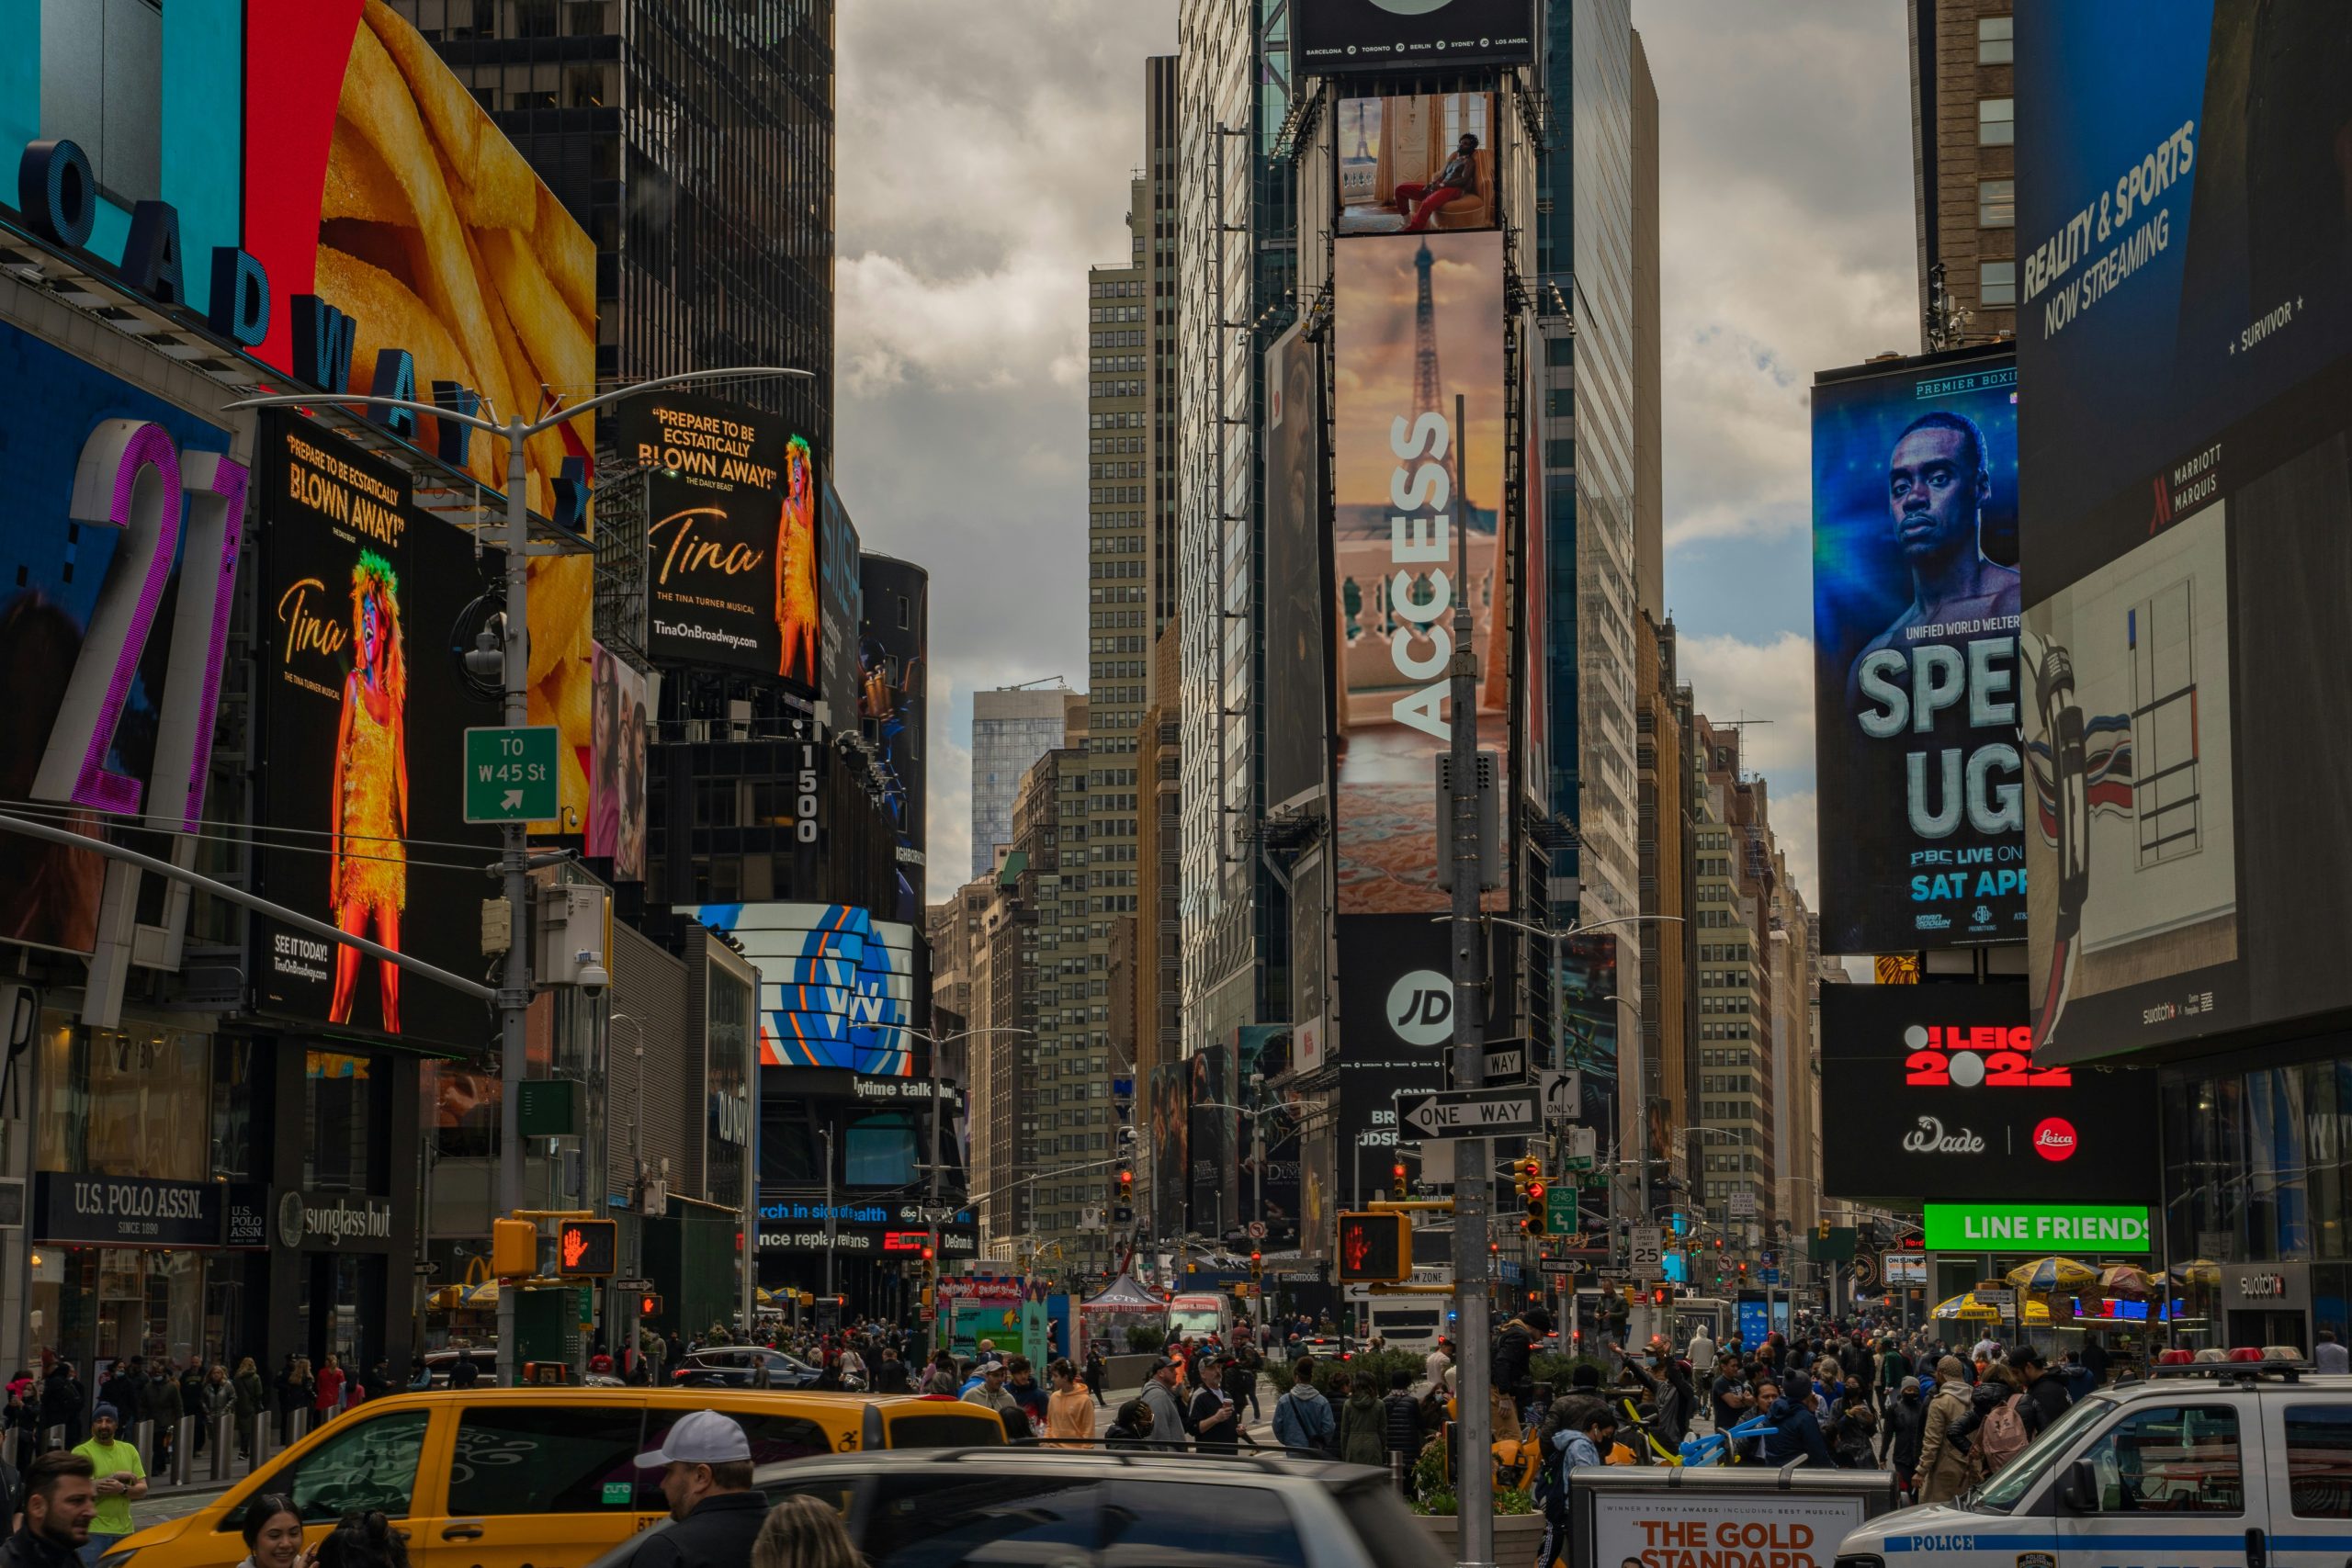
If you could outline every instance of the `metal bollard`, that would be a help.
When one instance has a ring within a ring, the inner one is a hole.
[[[212,1420],[210,1438],[211,1461],[209,1479],[216,1483],[224,1482],[231,1478],[232,1447],[236,1441],[236,1425],[233,1414],[222,1413]]]
[[[63,1448],[66,1427],[62,1424],[47,1427],[42,1430],[40,1446],[44,1451],[51,1450]]]
[[[185,1415],[175,1423],[170,1470],[173,1485],[185,1486],[193,1479],[195,1442],[201,1416],[194,1415]]]
[[[154,1423],[151,1420],[142,1419],[134,1423],[131,1429],[131,1445],[138,1450],[149,1472],[153,1474],[162,1468],[162,1458],[157,1450],[157,1436]]]
[[[257,1474],[263,1471],[275,1450],[274,1443],[277,1427],[273,1413],[266,1410],[256,1412],[253,1417],[251,1454],[248,1474]]]

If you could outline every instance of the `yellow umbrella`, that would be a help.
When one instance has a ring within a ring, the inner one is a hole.
[[[2079,1289],[2093,1283],[2098,1279],[2098,1270],[2072,1259],[2052,1256],[2037,1259],[2008,1271],[2005,1278],[2012,1286],[2040,1292]]]
[[[1950,1299],[1937,1305],[1932,1311],[1932,1317],[1942,1320],[1999,1322],[2002,1315],[1996,1307],[1979,1301],[1972,1291]]]
[[[2187,1284],[2212,1286],[2219,1284],[2219,1265],[2210,1259],[2198,1258],[2170,1265],[2167,1271],[2174,1279]]]
[[[2048,1325],[2051,1320],[2051,1310],[2046,1302],[2036,1299],[2029,1299],[2022,1305],[2022,1322],[2025,1326]]]
[[[2146,1293],[2154,1282],[2146,1271],[2131,1265],[2114,1265],[2104,1269],[2099,1276],[2098,1284],[2100,1289],[2109,1292],[2133,1295]]]

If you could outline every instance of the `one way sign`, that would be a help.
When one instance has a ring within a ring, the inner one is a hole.
[[[1432,1094],[1406,1109],[1403,1122],[1427,1138],[1444,1139],[1533,1134],[1541,1132],[1540,1090],[1531,1085],[1505,1088],[1445,1091]]]

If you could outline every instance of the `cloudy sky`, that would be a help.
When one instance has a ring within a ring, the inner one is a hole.
[[[839,84],[839,485],[868,547],[918,560],[932,571],[931,891],[944,897],[968,872],[968,731],[973,690],[1056,675],[1085,684],[1085,282],[1088,265],[1124,258],[1129,175],[1141,155],[1143,59],[1175,48],[1174,0],[858,0],[841,8]],[[1634,0],[1661,101],[1661,213],[1668,599],[1682,635],[1684,671],[1711,716],[1770,719],[1747,733],[1805,890],[1814,883],[1806,390],[1814,369],[1854,363],[1882,349],[1917,351],[1905,23],[1892,0]]]

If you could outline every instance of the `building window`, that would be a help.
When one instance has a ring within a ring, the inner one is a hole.
[[[2014,57],[2013,32],[2014,21],[2012,17],[1980,17],[1977,26],[1978,63],[1985,65],[2012,63]]]
[[[2010,97],[1981,98],[1978,103],[1979,118],[1979,144],[1984,146],[2009,145],[2014,144],[2014,99]]]
[[[1979,184],[1979,228],[2010,228],[2015,226],[2015,179],[1980,179]]]
[[[1984,262],[1980,264],[1979,303],[1984,306],[2014,306],[2016,302],[2016,263],[2012,260]]]

